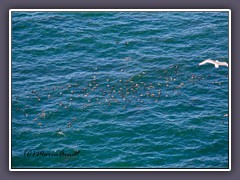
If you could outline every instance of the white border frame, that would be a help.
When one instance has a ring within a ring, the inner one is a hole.
[[[9,12],[9,171],[231,171],[231,10],[229,9],[10,9]],[[229,168],[227,169],[171,169],[137,169],[139,168],[133,169],[109,169],[111,168],[101,169],[102,168],[94,169],[85,168],[80,169],[72,168],[74,169],[69,168],[63,169],[59,168],[53,169],[16,169],[12,168],[12,155],[11,148],[12,150],[11,143],[12,142],[11,135],[11,131],[12,127],[11,125],[12,119],[11,115],[12,111],[12,100],[11,98],[12,94],[11,89],[12,81],[11,77],[12,73],[11,68],[12,70],[12,58],[11,54],[12,46],[11,42],[12,40],[12,12],[24,12],[82,12],[118,12],[143,12],[141,11],[148,12],[146,11],[153,12],[199,12],[197,11],[206,12],[228,12],[229,17],[228,21],[229,33],[229,40],[228,38],[229,46],[228,54],[229,58],[229,80],[228,78],[229,84],[229,103],[228,101],[229,109],[229,121],[228,125],[229,133],[229,158],[228,156]]]

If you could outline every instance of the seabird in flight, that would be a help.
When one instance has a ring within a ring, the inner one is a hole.
[[[207,63],[214,64],[215,66],[215,68],[219,68],[219,66],[224,66],[228,67],[228,63],[226,62],[219,62],[217,59],[216,61],[209,59],[205,60],[203,62],[199,63],[199,66],[203,65]]]

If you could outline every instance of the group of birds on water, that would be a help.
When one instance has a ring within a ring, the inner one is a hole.
[[[78,82],[65,85],[54,85],[51,87],[45,87],[40,90],[31,90],[31,92],[27,94],[26,98],[32,101],[32,103],[41,102],[46,102],[48,100],[55,99],[51,102],[59,109],[79,108],[79,112],[88,110],[94,106],[98,106],[101,108],[106,108],[111,106],[116,109],[115,105],[121,106],[123,110],[130,106],[134,106],[138,107],[141,105],[147,105],[150,103],[158,103],[163,98],[167,98],[174,95],[180,95],[181,93],[180,89],[186,85],[182,82],[178,82],[179,67],[178,65],[174,65],[167,69],[163,70],[162,76],[160,76],[158,81],[148,82],[144,82],[144,77],[148,75],[148,72],[142,72],[127,79],[112,79],[108,78],[104,81],[99,79],[94,75],[84,86]],[[41,110],[33,119],[39,126],[42,125],[42,121],[47,119],[49,111],[45,110]],[[199,63],[199,66],[209,63],[214,65],[216,69],[220,66],[224,66],[228,67],[228,63],[216,61],[209,59]],[[23,112],[25,116],[29,116],[28,111],[31,107],[27,105],[23,108],[18,107],[14,110]],[[188,81],[191,83],[195,83],[195,81],[204,79],[203,77],[199,78],[192,74]],[[79,118],[75,117],[66,123],[66,125],[69,129]],[[170,94],[163,92],[165,88],[170,88],[172,93]],[[61,128],[57,132],[58,135],[65,136]],[[170,74],[174,73],[177,76],[167,75],[170,70]],[[125,60],[132,60],[127,56]],[[223,116],[228,118],[228,113]],[[16,96],[16,100],[20,97]]]

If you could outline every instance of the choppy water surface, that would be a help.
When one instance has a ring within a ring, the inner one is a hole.
[[[224,117],[228,112],[228,68],[224,67],[216,68],[212,65],[197,66],[204,59],[210,58],[228,62],[228,14],[224,12],[63,12],[14,12],[12,19],[12,167],[17,168],[191,168],[228,168],[228,117]],[[69,152],[80,150],[79,155],[74,157],[23,157],[26,150],[54,152],[64,151]]]

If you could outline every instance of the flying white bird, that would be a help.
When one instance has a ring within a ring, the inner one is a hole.
[[[199,63],[199,66],[203,65],[207,63],[210,63],[215,65],[215,68],[219,68],[219,66],[224,66],[228,67],[228,63],[226,62],[219,62],[217,59],[216,61],[209,59],[205,60],[203,62]]]

